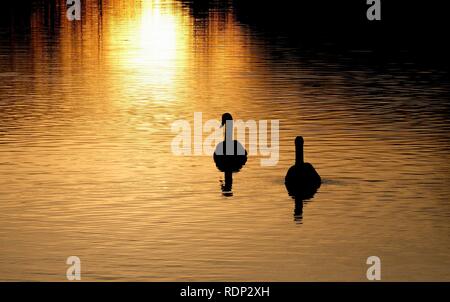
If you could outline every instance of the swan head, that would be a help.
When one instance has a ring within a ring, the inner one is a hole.
[[[222,127],[226,125],[226,121],[229,120],[233,120],[232,115],[229,113],[224,113],[222,116],[222,120],[221,127]]]

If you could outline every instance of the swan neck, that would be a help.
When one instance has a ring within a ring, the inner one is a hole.
[[[304,163],[304,159],[303,144],[301,143],[296,143],[296,160],[295,164],[298,165],[302,165]]]
[[[225,124],[225,141],[230,141],[230,143],[233,139],[233,121],[231,120],[227,120]]]

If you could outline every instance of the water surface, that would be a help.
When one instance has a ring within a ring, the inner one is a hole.
[[[0,280],[65,280],[66,258],[74,254],[82,259],[82,280],[172,281],[245,280],[297,281],[366,280],[366,258],[373,255],[382,258],[382,280],[450,280],[450,236],[449,85],[446,72],[405,60],[380,59],[367,48],[329,54],[295,48],[281,34],[275,38],[238,21],[232,5],[219,6],[200,14],[193,13],[191,6],[179,1],[85,1],[82,22],[69,22],[65,17],[65,1],[40,3],[0,26]],[[226,111],[243,120],[280,120],[280,161],[275,167],[261,167],[259,157],[250,157],[242,171],[234,176],[233,197],[222,196],[220,188],[222,177],[210,156],[176,157],[171,152],[171,123],[182,118],[192,122],[194,112],[203,112],[203,120],[217,119]],[[305,158],[314,165],[325,181],[315,197],[304,205],[303,215],[294,215],[295,204],[284,188],[284,177],[295,158],[293,140],[298,135],[305,137]]]

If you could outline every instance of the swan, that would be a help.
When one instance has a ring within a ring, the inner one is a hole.
[[[303,137],[297,136],[295,140],[296,159],[294,165],[290,167],[286,175],[285,180],[285,185],[287,189],[290,196],[295,197],[296,200],[302,200],[312,198],[317,191],[321,184],[321,177],[314,168],[312,164],[304,162],[304,157],[303,148],[304,142]]]
[[[247,161],[247,152],[240,142],[233,140],[233,118],[230,113],[224,113],[222,116],[222,120],[221,127],[225,127],[224,136],[224,140],[217,145],[213,156],[216,166],[220,171],[225,172],[237,172],[244,166]]]

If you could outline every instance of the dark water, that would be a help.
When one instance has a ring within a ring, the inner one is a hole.
[[[2,20],[0,36],[0,280],[66,280],[66,258],[74,254],[82,259],[82,280],[268,280],[279,281],[332,280],[366,280],[366,258],[374,255],[382,258],[382,280],[450,280],[450,236],[449,85],[447,72],[434,65],[419,64],[406,56],[380,57],[368,49],[310,49],[291,44],[287,35],[262,32],[240,20],[232,4],[197,11],[191,5],[177,1],[114,1],[84,3],[82,22],[69,22],[65,16],[65,1],[38,3],[17,12],[16,17]],[[222,196],[220,189],[222,178],[210,156],[173,156],[171,123],[182,118],[193,123],[194,112],[203,112],[203,120],[217,119],[226,111],[243,120],[280,120],[280,162],[274,167],[261,167],[259,157],[250,157],[242,171],[233,176],[233,197]],[[295,204],[284,188],[284,176],[295,160],[293,140],[297,134],[305,136],[305,158],[314,165],[325,181],[315,197],[304,205],[302,215],[294,215]]]

